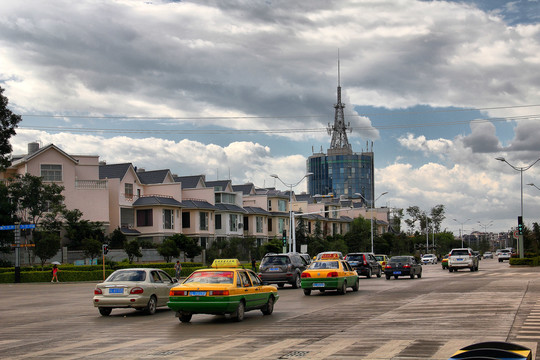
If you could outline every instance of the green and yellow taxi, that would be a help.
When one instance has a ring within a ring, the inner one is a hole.
[[[387,255],[381,254],[376,254],[374,255],[376,259],[379,263],[381,265],[382,269],[384,269],[389,260],[389,258]]]
[[[448,260],[449,254],[445,254],[447,255],[444,255],[441,261],[441,265],[443,270],[446,269],[448,269]]]
[[[272,314],[275,302],[279,299],[277,288],[273,286],[264,285],[256,273],[248,269],[244,269],[237,259],[216,259],[212,264],[211,268],[196,270],[179,285],[171,288],[169,295],[168,307],[175,311],[177,316],[181,322],[190,322],[193,314],[212,314],[219,315],[230,314],[235,321],[243,321],[245,311],[260,309],[264,315]]]
[[[347,287],[351,287],[353,291],[358,291],[359,285],[358,275],[356,271],[352,269],[349,263],[341,258],[338,254],[333,255],[327,254],[319,260],[316,260],[310,264],[309,268],[302,272],[301,277],[301,286],[305,295],[310,295],[312,290],[317,290],[321,292],[328,290],[337,290],[340,294],[345,295]]]

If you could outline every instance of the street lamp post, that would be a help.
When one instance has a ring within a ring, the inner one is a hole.
[[[503,157],[497,157],[496,160],[504,162],[514,169],[515,170],[520,172],[521,188],[521,218],[523,222],[523,172],[526,171],[536,164],[540,159],[540,158],[539,158],[531,164],[528,166],[521,167],[517,167],[511,164]],[[523,244],[523,235],[519,235],[518,238],[518,247],[517,251],[519,257],[522,257],[524,253]]]
[[[292,193],[293,187],[295,187],[303,181],[303,179],[309,176],[313,175],[313,173],[309,172],[308,172],[296,183],[291,183],[289,184],[284,182],[279,176],[275,174],[271,174],[270,176],[277,179],[284,185],[288,187],[289,187],[289,227],[288,246],[290,252],[291,250],[291,246],[293,246],[292,241],[292,233],[294,230],[294,223],[292,205]],[[296,251],[296,244],[294,244],[294,251]]]
[[[460,222],[456,219],[452,219],[455,221],[459,223],[460,225],[461,223],[461,231],[460,235],[461,239],[461,245],[462,249],[464,247],[463,240],[463,224],[470,220],[471,219],[468,219],[462,222]]]
[[[373,222],[373,217],[374,205],[375,201],[379,199],[379,198],[388,193],[389,192],[383,192],[374,200],[371,203],[370,221],[371,225],[371,253],[374,253],[374,241]],[[365,202],[369,202],[365,199],[365,197],[359,193],[355,193],[355,195],[357,195],[363,198]]]

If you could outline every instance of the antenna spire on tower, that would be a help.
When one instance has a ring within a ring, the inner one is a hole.
[[[337,102],[334,106],[335,110],[335,117],[333,126],[328,125],[328,133],[332,135],[330,150],[338,151],[348,153],[352,153],[351,145],[349,144],[347,136],[347,130],[349,130],[350,123],[345,125],[344,112],[343,110],[345,106],[341,101],[340,69],[340,64],[339,49],[338,50],[338,77],[337,98]]]

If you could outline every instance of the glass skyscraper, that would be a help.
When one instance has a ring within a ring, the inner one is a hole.
[[[328,133],[332,135],[331,144],[326,154],[321,151],[310,156],[307,161],[307,172],[314,174],[307,178],[309,195],[327,195],[332,194],[337,198],[343,196],[347,198],[358,198],[360,193],[368,204],[372,204],[374,191],[374,169],[373,152],[353,153],[352,148],[348,141],[347,134],[351,123],[345,123],[343,110],[345,106],[341,101],[340,70],[338,57],[338,75],[337,102],[334,106],[335,110],[335,118],[333,126],[329,126]]]

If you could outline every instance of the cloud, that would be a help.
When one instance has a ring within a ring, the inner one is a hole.
[[[453,142],[450,140],[441,138],[433,140],[428,140],[423,135],[416,137],[410,133],[405,136],[399,138],[398,140],[399,144],[409,150],[416,151],[421,151],[426,155],[430,155],[434,154],[443,159],[449,151],[449,149],[453,146]]]
[[[462,139],[463,143],[466,147],[470,147],[473,152],[478,153],[492,153],[497,152],[502,150],[500,142],[495,133],[495,126],[491,123],[471,123],[471,134],[466,136]]]

